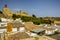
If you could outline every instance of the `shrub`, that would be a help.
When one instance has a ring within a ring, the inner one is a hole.
[[[39,40],[39,37],[35,37],[35,40]]]
[[[1,18],[0,21],[1,23]]]

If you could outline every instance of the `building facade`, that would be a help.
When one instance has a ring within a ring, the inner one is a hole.
[[[17,12],[11,12],[9,8],[8,8],[6,4],[5,4],[3,8],[2,7],[2,11],[5,16],[6,17],[11,18],[13,14],[19,15],[22,16],[30,16],[30,15],[22,10],[21,10]]]

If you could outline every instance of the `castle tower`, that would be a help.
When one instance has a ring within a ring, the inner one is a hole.
[[[23,16],[30,16],[30,15],[22,10],[20,10],[20,15]]]
[[[9,17],[9,19],[12,15],[9,8],[8,9],[7,5],[6,3],[2,9],[2,11],[5,16],[5,17]]]
[[[7,8],[7,4],[6,3],[4,7]]]
[[[23,10],[20,10],[20,14],[22,17],[23,13]]]

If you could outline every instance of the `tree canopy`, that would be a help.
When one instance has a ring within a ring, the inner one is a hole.
[[[28,21],[32,22],[37,25],[44,24],[51,24],[53,22],[50,20],[45,20],[41,18],[36,18],[36,16],[34,14],[32,17],[22,16],[13,14],[12,18],[13,16],[13,19],[19,18],[23,19],[21,20],[25,22],[30,22]]]
[[[36,19],[36,17],[33,13],[32,17],[35,17]]]
[[[0,11],[0,14],[2,14],[2,11]]]

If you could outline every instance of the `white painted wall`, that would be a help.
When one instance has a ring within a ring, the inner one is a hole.
[[[25,28],[24,27],[20,27],[19,31],[22,32],[26,31],[25,30]]]
[[[53,30],[45,30],[45,34],[50,35],[55,33],[55,31]]]
[[[0,29],[0,33],[6,32],[6,29]],[[12,32],[17,31],[17,28],[12,28]]]
[[[6,32],[6,29],[0,29],[0,33]]]
[[[7,20],[8,19],[2,18],[1,17],[1,21],[6,22]]]
[[[25,28],[24,27],[20,27],[19,31],[22,32],[26,31],[25,30]],[[0,33],[6,32],[6,29],[0,29]],[[12,32],[18,31],[17,30],[17,28],[12,28]]]
[[[17,31],[17,28],[12,28],[12,32]]]
[[[7,26],[7,23],[5,22],[1,22],[0,24],[0,28],[2,26]]]

